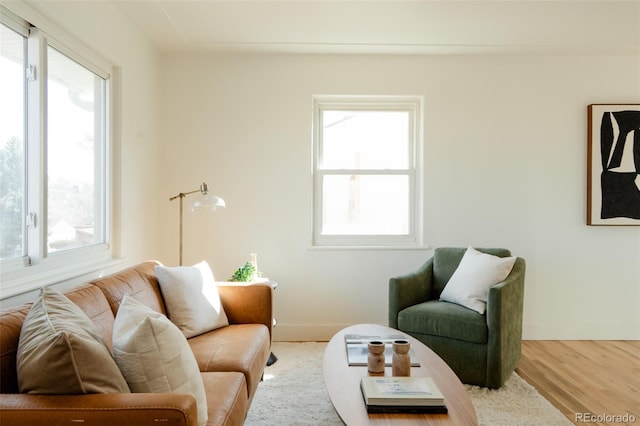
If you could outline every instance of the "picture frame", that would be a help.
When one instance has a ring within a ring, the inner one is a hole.
[[[588,144],[587,167],[587,225],[640,225],[640,104],[589,104],[588,109]]]

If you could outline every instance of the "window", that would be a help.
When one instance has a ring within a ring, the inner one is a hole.
[[[1,45],[0,52],[0,108],[0,193],[0,259],[10,259],[25,256],[26,242],[24,225],[25,211],[25,121],[25,89],[26,38],[4,25],[0,25],[0,32]]]
[[[421,97],[372,97],[360,98],[315,96],[314,101],[314,163],[314,246],[374,246],[421,245],[421,124]]]
[[[0,142],[0,266],[2,270],[1,297],[7,297],[53,281],[88,272],[85,268],[110,259],[109,239],[108,178],[110,73],[108,65],[99,66],[85,58],[89,57],[80,45],[70,47],[2,8],[0,28]],[[38,274],[38,282],[30,287],[28,276]],[[65,269],[67,276],[59,275]]]
[[[48,74],[47,95],[47,236],[47,251],[51,253],[105,242],[105,229],[103,225],[104,204],[105,114],[105,96],[106,80],[71,59],[55,49],[47,47]]]

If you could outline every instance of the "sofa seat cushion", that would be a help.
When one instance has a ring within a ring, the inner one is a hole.
[[[244,374],[236,372],[203,372],[201,374],[206,392],[208,412],[208,418],[207,425],[242,425],[244,421],[249,408],[249,399],[247,393],[247,389]]]
[[[431,335],[455,339],[474,343],[485,344],[488,340],[488,329],[485,315],[459,305],[443,301],[432,300],[427,302],[411,306],[399,312],[398,317],[398,328],[406,332]]]
[[[252,398],[260,381],[270,353],[270,338],[268,328],[261,324],[232,324],[189,339],[188,342],[195,357],[201,372],[240,372],[244,374],[248,387],[248,397]]]

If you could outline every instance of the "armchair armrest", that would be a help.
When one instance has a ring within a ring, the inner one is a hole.
[[[488,371],[496,371],[501,373],[495,376],[500,377],[502,381],[509,375],[520,359],[521,351],[523,312],[524,284],[526,264],[524,259],[517,258],[510,274],[503,282],[497,284],[489,290],[486,315],[489,333],[488,358]]]
[[[270,283],[251,283],[247,284],[243,283],[217,282],[222,304],[229,321],[232,324],[264,324],[268,329],[271,337],[273,330],[273,318],[272,297],[273,289]]]
[[[433,259],[432,257],[417,270],[409,274],[391,278],[389,281],[389,310],[388,317],[389,327],[397,328],[398,324],[398,313],[402,310],[410,306],[427,301],[430,297],[433,284]]]
[[[171,426],[197,426],[197,411],[195,399],[192,395],[163,393],[156,394],[140,393],[128,394],[47,395],[17,394],[1,394],[0,399],[0,422],[5,426],[35,424],[44,424],[52,426],[75,424],[112,424],[120,426],[155,426],[159,424]]]

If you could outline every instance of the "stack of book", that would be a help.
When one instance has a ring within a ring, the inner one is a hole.
[[[368,413],[395,412],[436,413],[448,413],[443,396],[431,378],[427,377],[386,377],[366,376],[361,379],[361,389]]]

